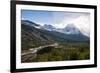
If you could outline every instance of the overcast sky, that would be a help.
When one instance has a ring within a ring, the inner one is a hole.
[[[56,27],[57,28],[63,28],[67,26],[69,24],[74,24],[78,27],[86,30],[89,31],[90,19],[90,14],[88,13],[84,13],[80,12],[82,13],[74,12],[60,11],[41,11],[37,10],[39,11],[35,10],[22,10],[21,13],[21,19],[28,20],[32,21],[41,25],[48,24]]]

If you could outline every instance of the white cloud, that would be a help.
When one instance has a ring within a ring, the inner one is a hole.
[[[60,15],[56,15],[56,14],[54,14],[54,18],[55,18],[55,24],[53,26],[55,26],[56,28],[63,28],[66,27],[68,24],[73,23],[77,28],[79,28],[80,31],[86,35],[89,36],[90,33],[90,14],[89,13],[69,13],[69,12],[68,13],[64,13]],[[60,17],[61,17],[61,18]],[[60,18],[60,19],[59,18]],[[58,19],[58,20],[57,19]]]

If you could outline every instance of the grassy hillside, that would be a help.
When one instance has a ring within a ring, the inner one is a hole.
[[[49,36],[44,35],[41,33],[40,32],[40,31],[33,27],[26,25],[22,25],[21,28],[22,29],[21,32],[21,37],[22,41],[21,39],[22,45],[22,50],[27,50],[32,47],[33,49],[33,47],[37,47],[43,45],[50,44],[54,41],[52,40],[48,37]]]

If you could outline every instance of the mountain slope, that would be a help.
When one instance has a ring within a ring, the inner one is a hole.
[[[51,25],[47,24],[45,24],[42,26],[42,30],[43,29],[50,31],[54,31],[56,28]]]
[[[52,43],[53,41],[51,39],[50,40],[48,36],[42,34],[40,30],[36,28],[25,24],[21,24],[21,37],[22,41],[21,39],[22,43],[22,49],[27,49],[31,47],[38,47],[39,45],[43,45]]]
[[[67,42],[85,42],[89,41],[89,38],[80,33],[81,32],[77,30],[75,29],[77,28],[74,29],[74,26],[73,29],[73,33],[74,31],[75,30],[77,31],[75,32],[79,32],[76,34],[71,33],[73,34],[67,34],[56,31],[50,31],[46,29],[36,28],[38,27],[42,27],[40,25],[30,21],[22,21],[21,24],[21,37],[22,41],[21,39],[22,43],[22,49],[27,49],[33,47],[41,46],[42,45],[51,44],[56,42],[60,43],[58,42],[62,43],[61,42],[69,43]],[[68,30],[65,31],[70,32]],[[69,29],[70,30],[72,27]]]

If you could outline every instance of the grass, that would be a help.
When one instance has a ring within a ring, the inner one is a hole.
[[[44,48],[38,51],[37,53],[37,57],[35,58],[33,58],[32,62],[39,62],[52,61],[58,61],[71,60],[85,60],[90,59],[90,51],[88,46],[84,46],[82,47],[83,46],[79,47],[75,48],[77,47],[71,47],[67,48],[69,47],[65,48],[61,48],[57,47],[59,48],[52,47]]]

